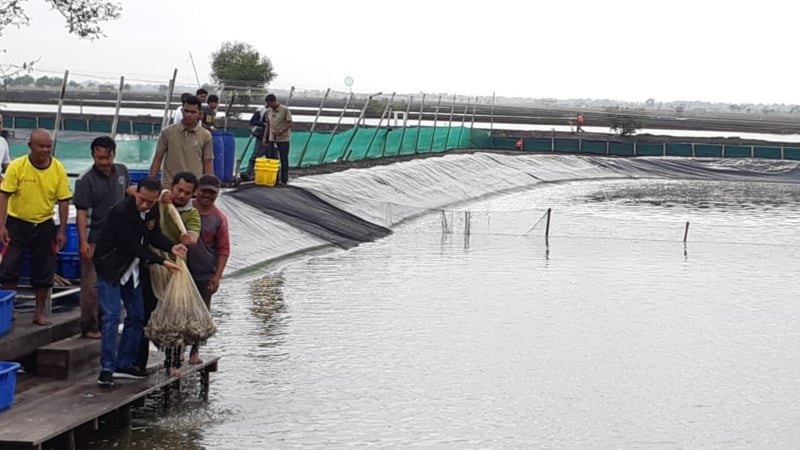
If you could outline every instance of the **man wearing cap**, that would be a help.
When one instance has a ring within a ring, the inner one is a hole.
[[[227,218],[223,212],[216,207],[215,202],[220,189],[220,181],[215,175],[203,175],[199,179],[196,197],[193,202],[201,217],[201,232],[196,244],[189,247],[187,259],[187,264],[202,297],[209,310],[211,297],[218,289],[230,252],[230,244]],[[199,354],[198,345],[193,345],[190,355],[190,364],[202,364]]]

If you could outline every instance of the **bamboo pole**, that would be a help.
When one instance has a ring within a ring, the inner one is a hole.
[[[299,167],[303,167],[302,166],[303,159],[312,136],[320,116],[326,100],[330,92],[330,88],[328,88],[325,93],[320,103],[317,113],[313,122],[309,130],[309,133],[306,139],[301,152],[298,164]]]
[[[438,120],[440,106],[441,104],[441,100],[442,96],[440,94],[438,98],[435,114],[434,117],[434,124],[432,136],[430,142],[430,147],[428,152],[430,153],[433,149]]]
[[[422,120],[424,111],[424,107],[425,99],[426,95],[423,93],[420,106],[420,111],[418,119],[418,128],[416,137],[415,141],[414,152],[417,155],[419,147],[419,142],[422,129]]]
[[[407,107],[405,112],[400,139],[400,144],[398,150],[398,157],[402,151],[404,138],[406,132],[408,117],[410,113],[411,105],[413,102],[413,96],[410,96],[409,98]]]
[[[120,80],[119,89],[118,89],[114,115],[111,128],[111,138],[115,139],[117,134],[120,110],[125,77],[121,75]]]
[[[325,149],[319,161],[319,164],[323,164],[326,157],[329,151],[330,146],[335,135],[340,125],[344,115],[353,97],[353,93],[351,91],[340,114],[336,124],[331,132]]]
[[[169,83],[165,104],[164,112],[162,120],[161,129],[162,131],[168,125],[169,119],[169,113],[171,106],[171,101],[175,86],[177,74],[177,68],[174,68],[173,76]]]
[[[54,127],[52,138],[53,140],[53,157],[55,154],[57,142],[58,132],[61,126],[61,120],[62,112],[66,89],[68,81],[69,70],[65,70],[65,71],[60,92],[57,110]]]
[[[451,133],[454,111],[456,99],[456,95],[454,93],[453,98],[453,99],[451,103],[451,107],[449,120],[448,125],[448,129],[445,141],[444,150],[447,150]]]
[[[368,154],[379,132],[383,122],[384,118],[387,114],[390,108],[395,96],[395,91],[391,95],[390,99],[383,111],[375,131],[371,139],[367,148],[367,154]],[[381,157],[383,157],[385,152],[385,146],[384,148]]]

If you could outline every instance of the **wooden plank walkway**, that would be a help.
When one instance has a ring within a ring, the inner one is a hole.
[[[110,388],[98,386],[96,372],[75,380],[59,380],[21,376],[18,382],[14,404],[10,409],[0,413],[0,449],[39,448],[47,441],[73,432],[76,428],[93,421],[109,413],[128,407],[133,403],[160,389],[167,388],[192,374],[200,373],[201,393],[207,393],[209,382],[209,372],[216,371],[219,357],[204,352],[202,365],[183,365],[181,377],[167,377],[161,370],[151,374],[149,378],[142,380],[115,380],[114,386]],[[159,357],[157,362],[150,367],[156,368],[162,362]]]

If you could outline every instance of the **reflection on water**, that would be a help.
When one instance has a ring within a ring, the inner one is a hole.
[[[219,372],[213,376],[208,405],[191,404],[152,425],[145,435],[136,431],[102,448],[332,448],[376,446],[398,448],[798,448],[800,411],[794,399],[800,395],[800,317],[797,231],[800,187],[789,185],[628,180],[553,184],[466,205],[443,227],[442,214],[432,214],[398,227],[390,237],[349,250],[299,260],[260,280],[226,280],[211,305],[220,330],[207,349],[223,355]],[[542,213],[553,208],[550,245],[544,245]],[[688,243],[682,241],[686,221],[691,222]]]

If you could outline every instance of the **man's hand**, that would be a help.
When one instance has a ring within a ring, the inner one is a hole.
[[[180,243],[186,245],[192,245],[196,243],[198,238],[197,233],[193,232],[186,232],[180,236]]]
[[[0,224],[0,240],[5,247],[9,244],[10,240],[9,234],[7,229],[4,224]]]
[[[162,192],[159,199],[160,202],[166,204],[172,203],[171,195],[170,191],[165,189]]]
[[[131,196],[135,195],[137,191],[137,186],[135,185],[130,185],[126,190],[126,195]]]
[[[93,255],[93,251],[94,249],[90,244],[86,243],[81,243],[80,248],[80,256],[85,259],[90,260],[92,259]]]
[[[187,252],[187,248],[185,245],[181,244],[177,244],[172,247],[171,252],[175,255],[185,260]]]
[[[60,229],[56,237],[56,244],[57,250],[59,250],[63,249],[67,242],[65,230],[64,228],[60,228]]]
[[[180,270],[180,267],[176,264],[168,260],[165,260],[163,264],[164,266],[172,272],[176,272]]]
[[[220,284],[220,276],[219,276],[215,274],[209,281],[209,289],[212,294],[216,293],[219,288]]]

